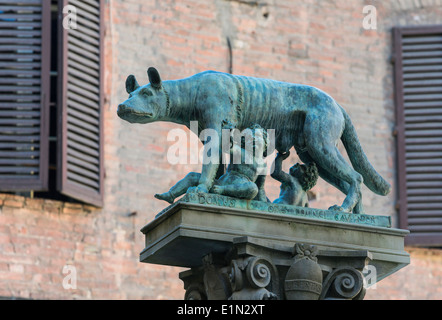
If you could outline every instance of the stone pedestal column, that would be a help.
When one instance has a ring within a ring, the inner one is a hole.
[[[367,251],[319,251],[315,246],[297,243],[292,247],[281,248],[276,249],[259,243],[247,237],[234,238],[232,249],[224,255],[210,254],[203,258],[203,265],[180,273],[180,279],[184,281],[185,299],[234,300],[256,300],[277,299],[300,300],[335,299],[363,299],[365,292],[363,270],[371,262],[371,254]]]
[[[291,300],[308,299],[363,299],[365,292],[364,280],[369,284],[374,284],[405,266],[409,263],[409,255],[404,250],[404,238],[408,231],[391,228],[389,217],[372,215],[354,215],[325,210],[268,204],[260,202],[239,200],[217,195],[198,194],[187,196],[164,210],[150,223],[141,230],[145,235],[145,248],[140,255],[141,262],[186,267],[190,269],[179,274],[184,283],[185,299],[236,300],[287,299]]]

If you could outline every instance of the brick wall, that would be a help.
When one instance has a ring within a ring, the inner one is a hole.
[[[0,296],[39,299],[155,299],[160,298],[169,299],[178,298],[183,286],[177,281],[166,281],[170,274],[177,274],[176,268],[154,266],[144,267],[138,262],[138,254],[144,243],[137,231],[144,221],[136,216],[127,216],[127,212],[101,210],[85,205],[63,203],[58,201],[28,198],[19,196],[0,194]],[[74,266],[76,273],[76,289],[63,289],[63,279],[73,274],[70,270],[63,271],[64,266]]]
[[[184,293],[181,282],[176,276],[181,269],[138,263],[138,255],[144,246],[140,228],[152,219],[166,204],[153,198],[153,193],[165,191],[188,172],[201,170],[199,165],[170,165],[166,160],[167,149],[173,143],[166,140],[168,131],[177,125],[158,123],[147,125],[132,125],[116,117],[116,106],[127,97],[123,84],[128,74],[135,74],[140,84],[148,83],[146,71],[149,66],[156,66],[164,80],[181,78],[209,69],[227,72],[232,61],[233,73],[313,85],[331,94],[349,113],[357,129],[361,143],[374,167],[393,185],[393,192],[387,197],[376,196],[364,187],[364,204],[368,213],[390,215],[396,224],[395,197],[395,147],[392,132],[394,125],[393,79],[390,58],[392,52],[391,27],[398,25],[442,23],[442,1],[323,1],[259,1],[257,6],[254,1],[217,0],[212,1],[186,0],[182,1],[106,0],[105,16],[106,24],[104,131],[105,135],[105,206],[99,209],[89,206],[0,194],[0,296],[73,299],[181,299]],[[442,283],[440,251],[410,249],[413,264],[379,283],[376,290],[368,291],[367,298],[442,298],[442,293],[432,288]],[[324,208],[343,201],[344,196],[323,181],[314,188],[317,198],[310,206]],[[362,7],[367,4],[375,5],[378,13],[377,30],[364,30]],[[77,290],[63,290],[64,265],[76,266],[77,274]],[[267,191],[270,199],[277,197],[280,185],[268,178]],[[227,38],[233,47],[230,59]],[[293,154],[290,163],[298,160]]]

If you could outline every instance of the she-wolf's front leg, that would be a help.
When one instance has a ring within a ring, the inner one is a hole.
[[[218,164],[214,163],[210,163],[208,164],[203,164],[203,166],[201,176],[199,183],[199,185],[193,189],[187,191],[194,192],[202,192],[206,193],[212,188],[219,165],[219,162]]]
[[[222,157],[221,140],[221,130],[220,130],[210,128],[203,131],[201,140],[203,141],[204,145],[203,158],[203,162],[201,175],[198,186],[189,188],[186,192],[195,193],[202,192],[207,193],[212,187],[218,172],[221,162]]]

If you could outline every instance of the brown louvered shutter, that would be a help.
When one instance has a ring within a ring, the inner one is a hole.
[[[102,205],[103,184],[102,119],[102,60],[102,0],[62,0],[60,4],[59,20],[69,17],[61,11],[68,6],[73,6],[75,10],[70,13],[76,14],[76,28],[60,28],[59,91],[59,117],[58,138],[60,151],[58,161],[58,188],[60,192],[76,199],[98,206]],[[58,25],[63,25],[61,20]]]
[[[400,222],[400,228],[410,229],[410,234],[406,239],[407,244],[413,245],[434,246],[442,246],[442,26],[430,26],[426,27],[406,27],[394,29],[396,98],[397,112],[397,134],[398,166]]]
[[[4,191],[35,190],[43,190],[47,188],[48,178],[48,139],[49,133],[48,114],[49,110],[50,34],[50,2],[41,0],[1,0],[0,5],[0,190]]]

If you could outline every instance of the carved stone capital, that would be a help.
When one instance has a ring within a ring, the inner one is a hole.
[[[317,300],[322,292],[322,272],[321,268],[317,262],[316,254],[318,253],[317,247],[309,245],[297,243],[294,247],[295,254],[292,265],[290,267],[286,275],[284,285],[284,290],[286,298],[290,300]]]
[[[334,299],[363,299],[365,294],[363,269],[372,259],[371,252],[364,250],[319,250],[317,246],[306,243],[298,243],[290,247],[271,245],[264,241],[246,237],[237,237],[233,242],[231,249],[223,254],[217,253],[206,255],[201,262],[201,266],[181,273],[180,277],[184,282],[184,286],[186,290],[185,299],[234,300],[251,300],[274,299],[301,300]]]
[[[231,297],[228,299],[235,300],[243,299],[254,300],[278,299],[278,295],[268,290],[273,290],[273,287],[278,287],[278,277],[277,270],[273,263],[261,257],[250,257],[246,258],[240,258],[237,260],[232,260],[229,278],[231,283],[232,293]]]
[[[362,272],[352,267],[343,267],[335,269],[328,275],[324,281],[324,288],[320,297],[320,299],[345,299],[362,300],[365,295],[365,291]]]

